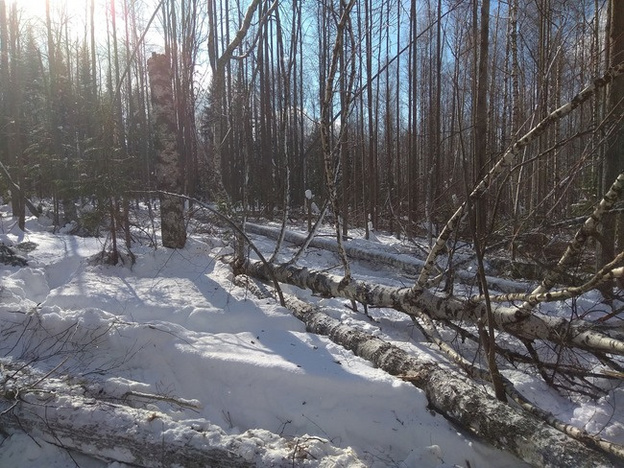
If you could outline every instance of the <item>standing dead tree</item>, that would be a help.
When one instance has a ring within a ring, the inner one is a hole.
[[[177,133],[176,116],[173,99],[172,78],[170,59],[167,55],[154,53],[148,61],[148,69],[155,126],[156,147],[158,151],[157,178],[158,188],[164,192],[182,193],[183,186],[179,152],[177,146]],[[160,199],[162,238],[163,246],[171,248],[183,248],[186,241],[186,228],[184,220],[184,208],[183,201],[177,197],[161,194]]]

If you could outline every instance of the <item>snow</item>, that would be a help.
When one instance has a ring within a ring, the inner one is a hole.
[[[250,458],[257,444],[266,447],[267,453],[257,466],[291,466],[297,444],[307,444],[306,466],[324,466],[411,467],[519,467],[524,465],[507,453],[485,446],[459,431],[439,415],[429,412],[424,393],[410,384],[394,378],[323,337],[307,333],[303,324],[271,299],[258,299],[231,282],[232,271],[216,258],[230,249],[219,239],[205,234],[192,234],[183,250],[134,245],[135,265],[104,266],[90,260],[102,249],[104,239],[80,237],[54,232],[46,220],[28,219],[26,232],[20,232],[5,208],[0,229],[0,242],[13,247],[29,241],[37,247],[20,252],[28,261],[28,267],[0,266],[0,360],[34,360],[34,367],[54,378],[71,373],[90,392],[120,398],[133,394],[135,401],[176,421],[203,427],[220,426],[224,437],[237,436],[241,448],[247,443]],[[124,463],[109,463],[72,453],[22,434],[13,434],[0,443],[0,467],[45,467],[124,468]],[[622,425],[613,419],[613,401],[606,399],[572,407],[533,378],[518,372],[517,381],[544,401],[558,414],[565,413],[577,423],[622,437]],[[409,321],[394,311],[374,311],[387,337],[426,359],[436,355],[429,348],[411,343]],[[333,315],[379,334],[379,326],[359,319],[337,299],[320,299]],[[334,262],[330,253],[319,253],[305,259],[323,266]],[[161,433],[164,443],[179,436],[174,429]],[[320,300],[300,291],[306,300]],[[140,395],[159,395],[151,400]],[[88,422],[76,421],[77,428]]]

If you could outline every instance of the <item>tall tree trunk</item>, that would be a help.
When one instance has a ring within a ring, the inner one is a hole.
[[[488,111],[487,100],[488,78],[489,26],[490,0],[483,0],[481,7],[479,41],[478,56],[478,70],[476,90],[474,121],[474,171],[473,184],[478,183],[487,171],[486,165],[487,161],[487,133]],[[487,198],[483,197],[475,203],[476,227],[476,233],[482,242],[486,232],[487,210]]]
[[[28,199],[23,191],[23,169],[20,161],[22,150],[22,127],[20,111],[22,95],[22,83],[21,70],[23,60],[20,49],[18,58],[19,32],[17,9],[17,4],[12,4],[10,21],[7,15],[5,0],[0,0],[0,179],[4,180],[11,190],[13,203],[13,215],[19,218],[19,227],[23,230],[25,226],[25,206],[35,215],[39,212]],[[16,181],[12,178],[9,167],[14,163],[17,167]],[[9,53],[11,53],[11,67],[9,63]]]
[[[474,140],[473,144],[474,152],[474,171],[473,184],[477,184],[481,179],[486,171],[487,157],[487,140],[488,108],[487,103],[489,52],[489,26],[490,0],[483,0],[481,6],[478,59],[478,70],[476,92],[474,120]],[[487,283],[483,266],[483,254],[487,232],[486,226],[488,206],[487,197],[484,196],[468,207],[473,217],[473,232],[475,248],[479,265],[480,292],[485,295],[485,305],[484,324],[480,324],[480,337],[487,356],[489,369],[497,398],[506,402],[502,381],[496,362],[495,353],[495,334]]]
[[[0,139],[0,163],[9,163],[8,140],[6,136],[6,131],[7,125],[10,120],[8,107],[9,73],[8,23],[7,18],[6,0],[0,0],[0,134],[3,136]]]
[[[365,71],[368,79],[366,92],[368,124],[368,165],[367,176],[369,181],[368,186],[368,198],[369,206],[367,207],[366,222],[371,221],[372,227],[376,229],[379,223],[378,216],[379,212],[378,205],[378,194],[379,190],[378,186],[377,137],[377,128],[378,122],[374,119],[375,111],[373,107],[373,56],[372,33],[373,26],[372,15],[372,0],[364,0],[365,26],[365,42],[366,48],[365,52],[366,62]]]
[[[438,0],[436,8],[435,31],[435,53],[433,47],[433,29],[431,33],[431,50],[434,55],[434,64],[429,69],[429,113],[428,124],[427,179],[425,199],[425,212],[427,227],[427,239],[430,246],[437,231],[437,224],[440,190],[440,174],[442,161],[441,142],[442,125],[441,116],[442,34],[442,1]]]
[[[177,133],[176,116],[173,99],[172,80],[170,58],[166,55],[153,53],[148,62],[148,69],[154,117],[156,147],[158,151],[157,174],[158,189],[163,192],[182,193],[183,189],[183,184],[180,166],[180,158],[177,146]],[[163,246],[171,248],[183,248],[186,241],[186,232],[183,209],[183,199],[162,192],[160,196],[162,240]]]
[[[408,227],[409,236],[413,234],[413,228],[419,220],[417,211],[419,204],[419,190],[418,177],[419,171],[418,148],[418,92],[418,51],[416,42],[418,35],[418,24],[417,17],[416,2],[411,2],[410,17],[410,40],[409,49],[410,57],[408,70],[409,84],[409,100],[410,104],[408,108],[409,144],[409,150],[407,167]]]
[[[341,57],[343,51],[347,29],[351,27],[350,18],[350,12],[356,0],[350,0],[348,4],[343,5],[344,9],[340,10],[340,19],[336,27],[336,35],[331,53],[330,64],[322,96],[321,109],[321,119],[320,130],[324,164],[326,186],[329,194],[329,199],[335,218],[335,230],[341,258],[345,274],[345,282],[350,279],[350,268],[346,254],[343,249],[342,230],[342,220],[336,183],[338,172],[340,168],[336,161],[340,154],[340,149],[344,142],[344,130],[347,124],[343,124],[337,139],[333,138],[333,99],[335,90],[334,85]],[[344,102],[342,108],[347,109]]]
[[[17,183],[21,190],[13,192],[11,197],[13,216],[18,218],[18,225],[20,229],[25,230],[25,213],[24,172],[22,152],[23,148],[21,108],[22,104],[22,83],[21,70],[22,66],[21,51],[17,6],[14,4],[11,9],[10,16],[10,51],[11,61],[9,94],[8,99],[10,120],[7,124],[9,129],[8,147],[10,160],[14,165],[14,175]]]
[[[624,170],[624,136],[622,120],[624,116],[624,76],[619,76],[613,80],[608,89],[607,100],[607,114],[612,114],[616,126],[613,130],[607,144],[603,166],[602,183],[603,191],[607,192],[614,174],[618,174]],[[610,13],[608,37],[608,45],[609,67],[624,61],[624,2],[620,0],[611,0],[609,8]],[[615,212],[606,216],[603,222],[602,234],[597,255],[597,270],[614,259],[616,251],[616,229],[617,225]],[[610,296],[610,291],[604,290],[605,295]]]

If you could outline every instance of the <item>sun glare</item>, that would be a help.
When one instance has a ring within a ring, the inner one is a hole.
[[[44,18],[46,9],[46,1],[49,1],[51,12],[63,11],[70,15],[83,15],[90,2],[89,0],[9,0],[8,4],[12,3],[16,5],[23,13],[30,17],[37,17]],[[96,3],[100,3],[102,0],[96,0]]]

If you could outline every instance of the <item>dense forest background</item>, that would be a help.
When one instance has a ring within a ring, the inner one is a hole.
[[[124,224],[129,204],[140,197],[136,192],[153,189],[156,158],[146,62],[151,52],[167,53],[172,62],[178,146],[183,168],[183,192],[198,199],[222,201],[271,217],[284,209],[303,210],[308,189],[319,207],[328,197],[327,171],[331,173],[344,231],[351,226],[389,230],[398,234],[434,234],[503,152],[521,136],[617,61],[612,47],[618,2],[599,0],[418,0],[311,1],[169,0],[85,0],[83,8],[76,9],[48,0],[39,15],[26,14],[16,2],[0,0],[0,159],[7,171],[0,180],[0,191],[12,194],[13,212],[24,219],[24,198],[53,199],[56,224],[78,219],[86,228],[108,222]],[[482,231],[510,235],[587,213],[618,174],[603,164],[621,125],[621,115],[608,105],[607,88],[596,98],[583,103],[577,111],[550,126],[544,134],[524,147],[517,160],[497,179],[479,208]],[[324,122],[331,130],[325,147],[321,136]],[[247,12],[254,14],[242,35]],[[21,194],[8,181],[8,173]]]

